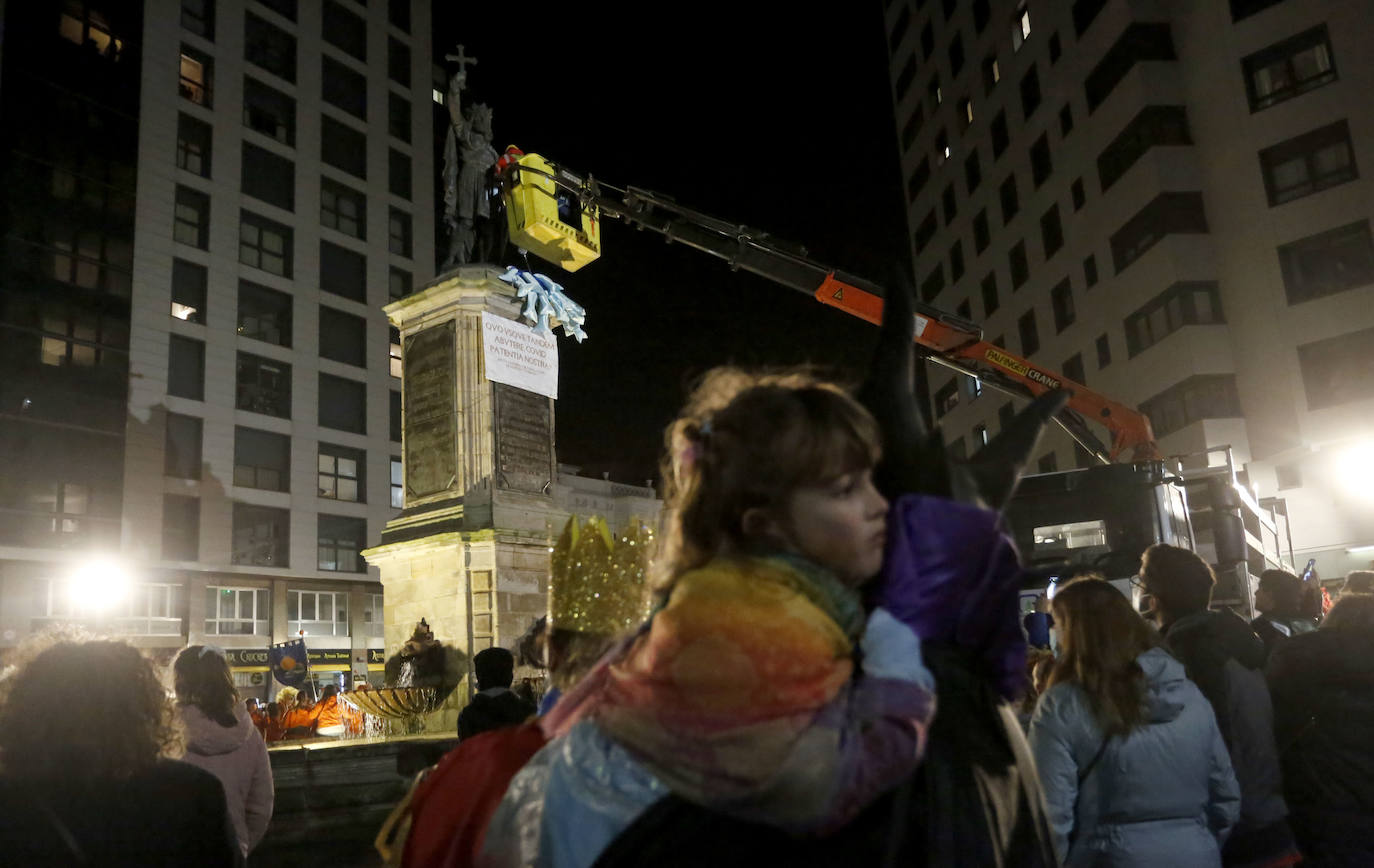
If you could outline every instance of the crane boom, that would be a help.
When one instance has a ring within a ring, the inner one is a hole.
[[[768,233],[722,220],[678,204],[670,197],[637,187],[604,192],[605,185],[537,159],[533,167],[523,160],[511,166],[505,179],[507,191],[522,183],[521,174],[533,174],[541,188],[556,188],[555,196],[575,197],[581,213],[590,213],[593,226],[599,215],[615,217],[726,261],[732,269],[742,270],[808,294],[820,302],[875,324],[881,323],[885,291],[878,285],[830,267],[810,258],[805,248],[774,239]],[[1060,387],[1073,392],[1067,408],[1055,419],[1078,443],[1103,463],[1152,460],[1160,457],[1148,416],[986,341],[980,325],[918,300],[914,303],[917,318],[915,340],[931,361],[972,377],[1002,392],[1029,398]],[[1110,431],[1110,443],[1104,445],[1088,425],[1092,420]]]

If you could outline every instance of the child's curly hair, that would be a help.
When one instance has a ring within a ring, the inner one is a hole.
[[[172,704],[153,663],[129,643],[69,633],[38,636],[19,653],[21,658],[0,682],[0,766],[7,777],[30,780],[81,779],[96,780],[128,777],[151,766],[159,757],[181,755],[181,734]]]
[[[824,483],[846,473],[874,466],[881,454],[880,434],[874,418],[839,386],[802,370],[751,373],[737,368],[711,369],[694,389],[679,417],[666,428],[662,477],[665,482],[665,516],[654,578],[656,593],[666,595],[679,576],[722,553],[747,551],[751,547],[743,526],[744,513],[751,508],[783,508],[790,495],[799,487]]]

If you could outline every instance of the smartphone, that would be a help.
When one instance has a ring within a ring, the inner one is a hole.
[[[1314,571],[1315,563],[1316,563],[1315,558],[1310,558],[1301,577],[1302,581],[1305,583],[1310,580]]]

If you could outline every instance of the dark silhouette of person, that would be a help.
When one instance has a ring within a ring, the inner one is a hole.
[[[535,713],[535,705],[517,694],[511,689],[513,680],[514,658],[511,652],[503,648],[487,648],[473,658],[478,691],[470,704],[459,715],[458,734],[461,741],[479,733],[521,723]]]

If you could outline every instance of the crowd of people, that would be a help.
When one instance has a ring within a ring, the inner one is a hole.
[[[1023,621],[1018,602],[1024,575],[989,491],[1010,492],[1006,480],[974,484],[921,429],[900,364],[889,364],[890,383],[869,381],[866,402],[804,372],[754,375],[728,368],[710,373],[666,433],[666,521],[652,561],[652,610],[627,632],[623,608],[604,618],[605,575],[628,574],[608,535],[571,524],[554,551],[552,612],[539,637],[554,688],[539,708],[513,687],[513,655],[496,647],[476,655],[476,694],[459,719],[459,745],[415,784],[386,839],[391,860],[413,866],[823,865],[1218,866],[1374,866],[1374,599],[1357,573],[1325,617],[1304,608],[1300,579],[1277,571],[1261,576],[1254,622],[1211,606],[1214,572],[1196,553],[1160,544],[1144,552],[1136,579],[1148,615],[1100,575],[1064,582]],[[264,834],[274,803],[266,743],[350,726],[336,690],[284,689],[265,708],[237,696],[224,655],[205,645],[183,649],[172,666],[171,696],[150,662],[125,642],[67,639],[32,648],[0,677],[0,828],[14,864],[241,864]],[[596,585],[584,608],[559,604],[557,596],[594,568]],[[1035,437],[1018,454],[996,452],[1014,475]],[[100,720],[69,713],[75,707],[103,709]]]

